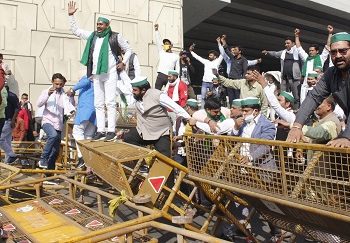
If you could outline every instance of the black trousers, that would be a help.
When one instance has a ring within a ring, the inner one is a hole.
[[[1,133],[3,128],[6,120],[6,118],[0,118],[0,135]]]
[[[124,135],[124,142],[139,146],[141,146],[154,145],[155,149],[162,154],[170,158],[171,156],[170,144],[171,144],[169,135],[165,135],[156,140],[144,140],[139,134],[136,128],[132,128],[129,132]]]
[[[168,80],[168,75],[166,75],[162,73],[158,72],[157,78],[156,79],[155,88],[159,90],[161,90],[163,86],[165,86],[167,84]]]

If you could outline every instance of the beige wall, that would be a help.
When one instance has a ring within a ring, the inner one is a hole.
[[[10,87],[19,93],[28,92],[32,103],[36,102],[38,96],[43,89],[48,87],[52,73],[61,72],[68,80],[67,85],[72,85],[79,79],[80,71],[83,67],[79,62],[85,43],[72,35],[69,29],[67,10],[68,0],[0,0],[0,53],[4,54],[5,63],[8,63],[18,83],[11,82]],[[182,0],[78,0],[77,5],[79,9],[75,15],[81,29],[94,30],[96,20],[100,15],[111,19],[112,30],[122,33],[131,45],[133,50],[137,53],[141,63],[143,75],[148,76],[149,80],[154,82],[156,77],[156,69],[158,61],[158,55],[154,40],[153,24],[158,22],[161,35],[172,40],[177,51],[183,46],[182,7]]]

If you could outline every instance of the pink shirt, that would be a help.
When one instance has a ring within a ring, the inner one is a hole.
[[[49,97],[48,92],[49,89],[47,89],[43,91],[39,97],[37,103],[37,105],[40,109],[40,107],[45,106],[43,113],[42,121],[42,125],[47,123],[52,125],[55,129],[56,130],[61,131],[63,130],[64,104],[65,95],[63,90],[60,92],[54,91]],[[48,104],[47,102],[50,96],[51,96],[54,95],[57,108],[57,113],[52,112],[47,108]],[[73,104],[72,99],[68,100]]]

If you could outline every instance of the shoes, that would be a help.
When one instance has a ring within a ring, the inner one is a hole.
[[[139,168],[139,172],[143,174],[148,174],[149,172],[149,167],[147,165],[143,165]]]
[[[58,185],[58,183],[52,180],[48,180],[50,181],[43,181],[43,184],[46,185]]]
[[[83,158],[78,158],[78,162],[76,166],[76,168],[83,169],[85,166],[85,162]]]
[[[9,164],[10,165],[15,163],[19,160],[18,157],[8,157],[7,162],[6,160],[6,164]]]
[[[41,168],[46,169],[47,169],[48,165],[46,161],[42,160],[39,160],[38,166]]]
[[[21,165],[24,166],[30,166],[31,165],[29,161],[27,160],[21,160]]]
[[[105,141],[111,141],[115,139],[116,138],[116,134],[113,132],[107,132],[107,134],[105,138]]]
[[[96,141],[105,139],[106,136],[105,133],[99,132],[95,132],[97,133],[93,136],[92,140],[96,140]]]

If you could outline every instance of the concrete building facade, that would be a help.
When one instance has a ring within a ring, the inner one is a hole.
[[[80,59],[85,46],[85,41],[81,41],[71,34],[69,27],[67,11],[68,0],[0,0],[0,53],[4,54],[4,60],[10,67],[14,75],[16,82],[11,79],[10,88],[17,93],[29,92],[30,100],[34,103],[42,90],[49,86],[52,73],[61,72],[68,80],[67,85],[72,85],[78,80],[84,67],[80,63]],[[112,30],[122,33],[129,42],[132,48],[138,55],[143,73],[153,82],[156,76],[156,70],[158,59],[157,49],[154,42],[154,34],[153,25],[158,22],[161,35],[172,40],[176,50],[183,46],[182,13],[182,0],[76,0],[78,10],[75,15],[79,26],[83,29],[91,30],[95,29],[96,21],[99,16],[110,18]]]

